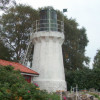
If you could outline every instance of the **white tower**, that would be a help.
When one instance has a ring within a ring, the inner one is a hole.
[[[33,69],[39,73],[39,77],[36,77],[32,80],[39,85],[41,90],[47,90],[49,92],[56,92],[58,90],[62,90],[66,91],[66,86],[64,70],[63,60],[62,51],[62,45],[64,41],[63,26],[63,22],[57,21],[57,16],[56,11],[49,7],[47,9],[43,10],[40,11],[40,20],[38,21],[36,21],[36,25],[35,32],[32,34],[31,39],[34,45],[34,52],[33,56],[32,69]]]

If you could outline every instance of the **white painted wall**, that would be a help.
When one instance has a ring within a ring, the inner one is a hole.
[[[40,74],[39,77],[34,78],[34,80],[33,81],[37,83],[40,87],[40,89],[44,89],[48,91],[49,92],[54,92],[58,90],[66,90],[66,86],[64,70],[63,62],[62,49],[62,44],[64,40],[64,34],[59,32],[49,32],[39,31],[41,32],[37,32],[32,35],[31,38],[33,42],[34,46],[33,62],[32,69],[34,70]]]

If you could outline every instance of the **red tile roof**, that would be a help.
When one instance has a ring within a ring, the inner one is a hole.
[[[5,66],[10,65],[14,67],[14,70],[19,70],[24,73],[34,74],[39,75],[38,73],[31,69],[19,63],[9,61],[1,60],[0,58],[0,65],[1,65]]]

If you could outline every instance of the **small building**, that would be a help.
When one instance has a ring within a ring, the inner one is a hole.
[[[19,70],[21,73],[25,78],[25,80],[29,83],[31,83],[34,77],[38,77],[39,75],[40,74],[31,69],[19,63],[9,61],[3,60],[0,59],[0,65],[5,66],[10,65],[15,68],[13,69],[15,70]]]

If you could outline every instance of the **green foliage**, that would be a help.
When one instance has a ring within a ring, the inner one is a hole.
[[[0,0],[0,9],[4,9],[7,4],[9,4],[10,0]]]
[[[40,87],[38,87],[33,84],[27,83],[23,77],[20,73],[21,72],[13,70],[13,67],[9,66],[0,66],[0,100],[50,100],[48,99],[56,100],[61,100],[58,98],[60,98],[59,96],[53,93],[48,94],[46,91],[43,91],[37,89]]]
[[[15,5],[16,4],[15,0],[0,0],[0,10],[4,10],[7,9],[9,4],[12,3]],[[10,6],[11,6],[11,5],[10,4]]]
[[[63,49],[64,63],[66,69],[69,70],[73,70],[80,69],[84,68],[85,64],[84,66],[84,62],[87,66],[89,62],[89,57],[86,57],[85,54],[85,48],[87,45],[88,41],[85,28],[84,27],[80,28],[78,28],[78,24],[75,19],[70,18],[69,20],[68,18],[64,16],[64,28],[65,40],[63,45]],[[59,11],[57,11],[58,16],[58,20],[62,20],[63,18],[63,14]]]
[[[100,90],[100,74],[99,76],[100,72],[100,69],[93,69],[93,70],[86,68],[85,68],[81,70],[71,71],[66,72],[66,77],[68,88],[69,91],[72,85],[73,88],[74,86],[75,88],[77,83],[79,90],[87,88],[86,89],[94,88],[98,90]]]
[[[96,56],[94,57],[94,61],[93,68],[99,68],[100,70],[100,50],[97,50]]]
[[[29,37],[31,32],[32,25],[37,18],[38,20],[38,12],[34,9],[30,8],[32,7],[22,5],[18,5],[18,6],[10,8],[11,9],[7,10],[5,14],[4,13],[1,19],[1,26],[2,24],[1,32],[2,34],[1,35],[6,38],[9,42],[12,48],[10,49],[12,49],[14,53],[13,60],[19,62],[20,60],[23,56],[25,52],[27,45],[29,41]]]
[[[94,97],[99,99],[97,100],[100,100],[100,99],[99,95],[98,95],[94,93],[89,93],[89,94],[94,96]]]
[[[4,44],[0,39],[0,59],[9,60],[7,61],[11,60],[12,55],[13,55],[11,50],[4,45]]]
[[[85,66],[83,62],[87,62],[85,63],[87,64],[89,60],[85,55],[85,47],[86,47],[88,42],[86,34],[85,28],[83,28],[79,29],[78,26],[77,22],[75,20],[71,19],[66,19],[65,17],[65,41],[63,46],[64,60],[65,68],[69,69],[70,70],[74,70],[78,69],[76,68],[81,69]]]

